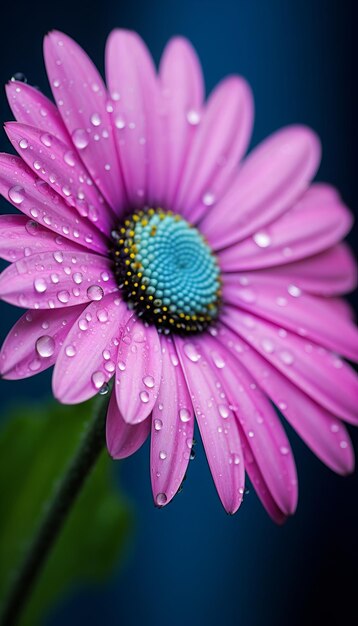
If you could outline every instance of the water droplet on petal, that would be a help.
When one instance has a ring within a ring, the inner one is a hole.
[[[41,278],[36,278],[34,281],[34,288],[37,293],[43,293],[46,291],[47,287],[45,280]]]
[[[93,113],[90,119],[92,124],[92,125],[96,127],[100,126],[101,122],[101,118],[99,114],[98,113],[94,113],[94,115]]]
[[[185,423],[189,422],[191,418],[191,414],[189,410],[186,408],[184,407],[179,410],[179,417],[182,422]]]
[[[261,231],[262,232],[258,232],[253,235],[253,239],[257,246],[261,248],[265,248],[269,247],[271,243],[271,239],[269,235],[265,232]]]
[[[51,336],[47,335],[43,335],[37,339],[35,346],[37,352],[40,357],[47,358],[51,357],[54,353],[55,349],[55,341]]]
[[[91,285],[87,290],[87,295],[89,299],[89,300],[96,301],[100,301],[103,297],[104,293],[102,288],[100,286],[96,285]]]
[[[195,126],[199,124],[201,119],[200,112],[196,110],[192,109],[190,109],[187,113],[187,120],[190,125]]]
[[[14,204],[19,205],[23,202],[25,198],[24,193],[24,189],[19,185],[15,185],[9,189],[8,194],[9,198]]]
[[[167,497],[165,493],[158,493],[156,496],[156,504],[159,506],[163,506],[165,505],[167,501]]]
[[[72,139],[75,146],[80,150],[82,150],[87,147],[89,143],[89,139],[87,133],[84,129],[80,128],[77,128],[72,134]]]
[[[143,380],[144,385],[149,388],[153,388],[155,383],[154,379],[152,376],[148,375],[144,377]]]
[[[70,296],[69,292],[67,290],[63,290],[59,292],[58,291],[57,296],[58,300],[62,303],[65,304],[69,302]]]
[[[149,395],[147,391],[141,391],[139,395],[141,402],[145,403],[145,404],[149,402]]]
[[[91,378],[92,382],[92,383],[97,390],[101,389],[105,383],[106,381],[104,373],[100,371],[97,371],[93,373]]]
[[[29,144],[28,145],[28,140],[24,138],[19,141],[19,145],[21,149],[27,149]]]
[[[167,453],[164,451],[160,451],[159,456],[161,460],[165,460],[167,457]]]
[[[76,350],[75,346],[71,345],[69,345],[65,348],[65,352],[67,356],[71,358],[71,357],[75,356],[76,352]]]
[[[186,343],[184,346],[184,352],[187,357],[193,362],[196,362],[200,360],[201,356],[198,352],[194,344],[190,343]]]
[[[154,422],[154,427],[155,431],[160,431],[162,429],[163,425],[163,424],[162,420],[158,419],[155,419]]]
[[[291,296],[295,297],[299,297],[301,294],[302,293],[300,288],[295,285],[292,284],[288,286],[288,292]]]

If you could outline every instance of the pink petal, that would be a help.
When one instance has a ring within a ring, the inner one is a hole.
[[[61,347],[65,339],[81,310],[80,306],[70,308],[66,310],[49,311],[29,311],[23,315],[13,327],[7,336],[3,344],[0,355],[0,372],[2,377],[6,379],[20,379],[32,376],[50,367],[55,363]]]
[[[52,102],[37,89],[27,84],[16,81],[10,81],[6,86],[6,90],[8,101],[15,118],[17,121],[40,129],[44,132],[50,133],[65,143],[69,142],[69,137],[58,110]]]
[[[75,208],[79,214],[86,217],[97,226],[100,231],[109,236],[113,223],[113,215],[93,183],[76,152],[72,151],[69,146],[48,133],[44,133],[40,130],[15,122],[6,123],[5,129],[10,140],[25,162],[37,173],[39,177],[57,192],[70,206]]]
[[[253,118],[253,103],[250,88],[242,78],[234,76],[226,79],[216,88],[209,99],[188,154],[177,195],[174,202],[174,208],[195,224],[208,211],[208,207],[223,195],[237,170],[239,161],[246,150],[251,134]]]
[[[113,376],[115,372],[119,339],[122,332],[127,310],[126,305],[119,299],[117,294],[109,294],[100,301],[91,302],[75,322],[62,347],[55,366],[53,376],[53,393],[59,401],[68,404],[76,404],[84,401],[95,395]]]
[[[133,454],[140,448],[147,438],[150,432],[151,420],[147,419],[135,425],[131,425],[124,421],[122,416],[118,408],[115,393],[112,393],[107,414],[106,427],[106,433],[107,447],[110,455],[115,459],[121,459],[129,457]]]
[[[320,146],[316,135],[309,129],[299,126],[293,126],[278,131],[255,149],[244,162],[235,181],[225,196],[213,210],[207,213],[200,225],[200,229],[216,250],[234,243],[256,232],[262,227],[276,219],[291,206],[306,188],[316,172],[320,159]]]
[[[255,350],[251,349],[246,343],[230,330],[221,327],[219,333],[219,339],[245,367],[255,379],[262,389],[271,399],[281,411],[287,420],[318,458],[335,472],[343,474],[352,472],[354,467],[354,455],[349,436],[343,424],[331,414],[310,398]]]
[[[118,289],[115,281],[111,274],[111,265],[109,260],[103,257],[85,252],[74,252],[63,246],[58,246],[54,252],[46,252],[25,257],[6,268],[0,276],[0,297],[7,302],[21,307],[49,309],[86,303],[92,300],[100,300],[104,294],[112,292]]]
[[[114,131],[128,197],[131,206],[143,205],[143,200],[149,204],[162,203],[166,176],[165,172],[164,135],[160,113],[159,88],[154,65],[149,52],[141,39],[136,33],[123,30],[114,30],[109,36],[106,49],[106,70],[107,82],[112,99],[114,127]]]
[[[146,419],[151,412],[158,396],[161,376],[162,361],[160,343],[156,326],[145,326],[133,315],[127,324],[118,349],[118,366],[116,372],[116,393],[118,406],[124,420],[129,424],[137,424]]]
[[[44,40],[44,54],[47,71],[53,94],[64,122],[72,138],[73,143],[88,171],[112,208],[118,215],[124,205],[124,191],[120,169],[114,141],[111,119],[108,107],[108,95],[101,77],[95,66],[80,46],[65,34],[53,30]]]
[[[201,436],[212,475],[221,501],[226,511],[232,514],[237,511],[242,501],[245,478],[243,458],[238,427],[233,413],[229,409],[228,416],[224,421],[220,413],[220,407],[227,401],[222,390],[217,387],[218,376],[214,369],[207,363],[200,340],[188,341],[175,335],[175,343],[191,396]]]
[[[351,368],[334,354],[307,340],[290,333],[268,322],[227,306],[222,316],[223,321],[263,356],[297,386],[328,411],[353,424],[358,424],[357,408],[358,404],[358,378]]]
[[[174,37],[167,45],[161,59],[159,72],[162,89],[163,106],[165,111],[165,136],[167,140],[166,150],[168,166],[166,185],[163,198],[165,207],[172,207],[175,193],[178,185],[179,179],[191,141],[197,129],[196,125],[188,124],[188,116],[201,111],[204,97],[204,85],[200,62],[195,51],[187,40],[181,37]]]
[[[219,376],[229,401],[229,405],[221,405],[226,411],[221,413],[226,416],[231,406],[240,424],[240,436],[242,432],[248,447],[265,479],[268,488],[272,496],[283,513],[287,515],[294,513],[297,505],[297,475],[293,456],[290,445],[284,430],[274,410],[255,382],[242,365],[217,341],[208,335],[203,340],[203,346],[210,366],[220,370]]]
[[[286,521],[287,517],[279,508],[268,488],[263,475],[251,453],[251,452],[244,435],[241,436],[243,453],[245,465],[245,469],[256,492],[263,506],[274,522],[281,525]]]
[[[352,216],[348,210],[332,191],[332,195],[329,199],[325,186],[313,185],[293,208],[279,219],[262,230],[257,232],[251,237],[234,246],[221,251],[219,256],[221,268],[226,271],[257,269],[280,265],[302,259],[321,252],[339,242],[349,231],[352,225]]]
[[[79,215],[70,207],[43,181],[34,174],[23,162],[19,157],[0,153],[0,193],[17,208],[30,218],[42,223],[51,230],[64,237],[100,253],[107,252],[108,247],[104,238],[93,224]]]
[[[357,281],[357,269],[356,262],[351,251],[346,244],[340,243],[329,249],[316,255],[305,258],[295,262],[259,270],[254,272],[254,274],[260,276],[264,279],[277,277],[284,280],[288,283],[293,283],[305,291],[320,295],[328,296],[342,294],[352,290],[356,287]]]
[[[288,284],[280,279],[267,277],[263,278],[258,275],[250,275],[246,278],[244,287],[240,282],[240,277],[234,274],[225,276],[223,291],[223,299],[227,302],[251,313],[275,323],[282,327],[311,339],[317,343],[354,361],[358,361],[358,331],[353,323],[340,315],[327,299],[313,296],[303,293],[294,283]]]
[[[0,257],[4,259],[12,262],[33,254],[50,251],[54,251],[58,248],[57,237],[54,233],[42,227],[35,222],[22,215],[14,214],[10,215],[0,215]],[[81,247],[69,242],[65,247],[75,252],[81,250]]]
[[[151,453],[151,477],[154,502],[159,506],[166,504],[174,497],[183,481],[188,464],[193,443],[194,423],[194,413],[191,400],[184,377],[172,340],[161,335],[162,357],[162,377],[158,397],[153,409],[152,420]]]

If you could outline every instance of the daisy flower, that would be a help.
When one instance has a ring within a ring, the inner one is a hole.
[[[115,460],[133,454],[150,435],[150,468],[154,500],[159,507],[168,503],[181,486],[192,452],[195,417],[216,488],[226,511],[233,514],[242,502],[246,472],[269,515],[279,523],[296,510],[298,489],[294,458],[279,415],[279,411],[318,457],[333,470],[343,474],[353,471],[354,453],[344,422],[357,424],[357,376],[343,359],[356,360],[358,352],[358,335],[341,294],[355,287],[356,269],[349,249],[341,241],[352,226],[352,217],[336,190],[325,184],[311,183],[320,162],[320,145],[315,133],[303,126],[290,126],[275,133],[244,158],[252,131],[253,103],[250,88],[240,76],[224,78],[205,102],[202,72],[195,52],[184,38],[173,38],[164,50],[158,73],[142,40],[133,32],[117,30],[110,34],[106,49],[106,85],[85,52],[65,34],[53,31],[45,38],[44,51],[46,67],[56,106],[35,88],[15,80],[6,85],[10,106],[17,121],[6,123],[5,130],[19,156],[0,154],[0,192],[23,213],[0,216],[0,255],[11,263],[0,276],[0,296],[7,302],[27,309],[5,339],[0,358],[2,377],[9,379],[27,378],[54,365],[53,393],[60,402],[74,404],[108,391],[111,378],[114,382],[107,415],[107,447]]]

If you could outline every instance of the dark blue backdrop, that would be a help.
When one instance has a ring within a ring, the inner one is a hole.
[[[300,500],[297,515],[282,528],[276,528],[261,508],[253,492],[247,494],[241,511],[233,518],[226,516],[217,498],[200,444],[190,468],[184,490],[166,510],[155,510],[151,501],[147,448],[121,465],[121,484],[137,510],[137,525],[126,561],[108,584],[97,590],[80,590],[64,601],[46,622],[46,626],[111,624],[146,625],[216,624],[281,626],[312,623],[336,626],[355,624],[355,606],[358,578],[358,543],[357,476],[342,480],[323,467],[292,433],[300,480]],[[87,1],[66,0],[33,4],[24,0],[17,0],[15,9],[9,2],[3,7],[0,31],[0,83],[5,83],[14,72],[23,71],[31,82],[48,92],[42,60],[42,38],[45,32],[56,27],[78,39],[102,70],[105,36],[115,25],[139,30],[157,60],[167,39],[178,32],[191,38],[203,61],[208,92],[225,73],[242,73],[252,85],[256,102],[256,118],[253,145],[280,126],[295,122],[310,124],[320,135],[323,143],[323,162],[317,178],[335,183],[352,209],[357,210],[357,95],[355,90],[357,46],[354,42],[357,20],[354,1],[304,0],[169,0]],[[38,398],[50,392],[50,380],[47,374],[19,383],[0,382],[3,405],[20,393],[25,398]],[[1,332],[2,338],[20,313],[3,303]],[[3,94],[0,100],[1,119],[8,119],[10,114]],[[8,150],[5,134],[1,135],[0,150]],[[353,246],[357,239],[357,231],[349,237]]]

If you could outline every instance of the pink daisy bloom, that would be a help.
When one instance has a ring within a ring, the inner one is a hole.
[[[342,358],[357,360],[358,335],[341,294],[355,287],[356,269],[350,251],[341,241],[351,227],[352,217],[333,187],[311,183],[320,162],[320,144],[312,130],[299,125],[279,130],[244,158],[254,121],[251,90],[241,77],[231,76],[222,81],[205,103],[202,73],[195,51],[185,39],[175,37],[166,47],[157,72],[145,45],[136,33],[117,30],[110,34],[106,49],[106,85],[85,52],[66,35],[54,31],[45,38],[44,52],[47,71],[57,107],[31,86],[13,80],[7,87],[8,100],[17,121],[6,124],[6,133],[19,156],[0,154],[0,191],[22,214],[5,215],[0,218],[0,253],[11,264],[0,276],[0,296],[7,302],[28,309],[6,337],[0,357],[2,377],[9,379],[26,378],[54,365],[53,393],[60,402],[73,404],[108,391],[109,380],[115,380],[107,417],[107,445],[112,458],[121,459],[135,452],[151,434],[150,466],[154,500],[159,507],[168,503],[179,490],[190,459],[196,419],[217,491],[227,512],[234,513],[242,502],[246,471],[266,510],[279,523],[295,511],[298,492],[296,470],[291,448],[275,405],[320,460],[342,475],[353,470],[354,452],[343,421],[357,425],[357,375]]]

